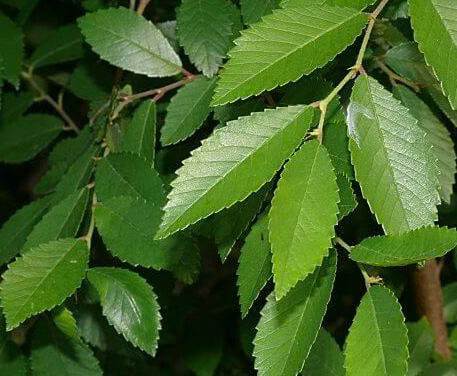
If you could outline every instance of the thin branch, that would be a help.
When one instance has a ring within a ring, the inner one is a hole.
[[[145,9],[150,2],[150,0],[140,0],[140,1],[137,8],[137,12],[140,16],[141,15],[144,13]]]

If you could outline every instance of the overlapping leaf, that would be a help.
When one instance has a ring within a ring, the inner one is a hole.
[[[83,64],[77,67],[71,75],[70,77],[69,86],[70,90],[78,97],[89,101],[97,101],[109,98],[112,82],[112,74],[107,66],[99,63],[101,62],[95,63]]]
[[[243,18],[244,23],[249,25],[258,22],[263,16],[271,13],[273,9],[279,8],[278,7],[280,0],[241,0],[240,3],[241,7],[241,11]]]
[[[292,106],[253,114],[229,123],[226,127],[219,129],[211,136],[202,142],[202,146],[192,152],[192,156],[184,161],[182,167],[175,173],[179,176],[171,184],[173,188],[168,196],[169,200],[164,209],[165,213],[158,236],[165,237],[233,204],[244,199],[251,193],[257,190],[272,178],[276,172],[299,144],[310,125],[313,114],[313,108],[302,106]]]
[[[419,321],[412,323],[407,323],[408,337],[409,341],[408,346],[409,355],[408,370],[407,376],[414,376],[419,375],[424,368],[429,364],[433,352],[434,340],[434,336],[433,331],[426,319],[424,318]]]
[[[357,200],[351,185],[350,181],[345,175],[341,174],[337,174],[337,183],[339,191],[339,197],[340,199],[338,205],[339,212],[338,215],[338,220],[340,220],[352,212],[357,206]]]
[[[0,70],[0,80],[5,79],[17,88],[19,87],[19,78],[21,71],[21,66],[24,53],[24,37],[21,29],[4,14],[0,14],[0,67],[4,68]]]

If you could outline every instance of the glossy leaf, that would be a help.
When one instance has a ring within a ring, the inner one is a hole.
[[[419,321],[412,323],[406,323],[408,332],[408,348],[410,356],[408,364],[408,371],[407,376],[414,376],[419,375],[424,368],[429,364],[433,352],[434,340],[434,336],[433,331],[426,319],[424,318]]]
[[[259,21],[263,16],[271,13],[275,9],[279,7],[280,0],[241,0],[240,3],[241,7],[241,11],[243,18],[244,23],[248,25],[253,24]]]
[[[16,24],[3,14],[0,14],[0,66],[3,66],[3,69],[0,69],[0,80],[5,79],[18,89],[19,86],[19,79],[20,77],[22,60],[24,55],[24,36],[21,29]]]

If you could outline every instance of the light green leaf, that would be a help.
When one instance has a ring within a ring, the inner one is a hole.
[[[344,363],[344,356],[339,346],[330,334],[325,329],[321,328],[317,337],[313,345],[300,375],[307,376],[345,376]]]
[[[176,75],[181,71],[181,61],[166,39],[154,25],[136,12],[121,7],[100,10],[79,18],[78,23],[85,38],[92,48],[101,58],[118,67],[139,74],[144,74],[150,77],[160,77]]]
[[[278,301],[273,293],[267,298],[267,302],[261,312],[262,316],[257,326],[257,332],[254,342],[255,367],[258,371],[258,376],[295,376],[303,367],[305,361],[317,336],[330,299],[336,271],[336,252],[332,251],[329,257],[323,260],[322,266],[316,268],[313,274],[308,276],[305,280],[300,282],[282,299]]]
[[[224,0],[183,0],[181,5],[177,10],[177,32],[180,45],[181,45],[193,64],[206,76],[211,77],[216,74],[227,52],[231,45],[232,27],[233,22],[228,12],[229,3]]]
[[[3,14],[0,14],[0,59],[3,69],[0,69],[0,80],[5,79],[18,89],[19,87],[19,79],[20,77],[22,60],[24,55],[24,37],[21,29],[7,17]]]
[[[18,163],[26,161],[34,157],[54,140],[63,129],[63,123],[59,118],[45,114],[31,114],[22,117],[13,122],[7,124],[3,124],[0,128],[0,160],[9,163]]]
[[[202,146],[192,152],[192,156],[184,161],[182,167],[175,172],[179,176],[171,183],[172,189],[168,196],[169,200],[164,209],[165,214],[157,237],[165,237],[194,223],[201,219],[243,200],[250,194],[256,191],[273,177],[276,172],[299,144],[309,128],[313,115],[313,108],[303,106],[293,106],[253,114],[229,123],[226,127],[216,130],[212,136],[202,142]]]
[[[0,286],[0,297],[7,324],[7,330],[12,330],[28,318],[45,310],[49,310],[60,304],[79,287],[84,277],[89,259],[89,253],[85,241],[74,239],[62,239],[47,243],[35,248],[8,266],[8,270],[3,275],[3,280]]]
[[[244,23],[248,25],[258,22],[263,16],[271,13],[275,9],[279,6],[280,0],[240,0],[241,9],[241,13],[243,18]]]
[[[430,362],[433,350],[434,342],[434,336],[433,331],[426,319],[422,317],[421,321],[406,323],[409,339],[408,348],[410,356],[409,360],[407,376],[417,376]]]
[[[457,171],[456,164],[456,154],[454,150],[454,145],[449,132],[439,119],[435,116],[426,103],[421,100],[418,96],[405,86],[396,86],[393,91],[394,95],[401,100],[404,106],[408,108],[412,116],[418,121],[418,125],[426,132],[429,141],[433,147],[432,151],[438,162],[438,168],[440,173],[438,177],[440,185],[440,196],[443,202],[450,203],[453,186],[455,182],[455,175]]]
[[[339,211],[338,216],[339,221],[353,211],[354,211],[358,204],[349,179],[345,175],[340,173],[336,175],[337,177],[337,182],[339,193],[340,200],[338,204]]]
[[[348,108],[348,120],[351,154],[357,180],[360,184],[362,191],[378,221],[384,228],[387,233],[397,233],[425,226],[432,225],[437,216],[436,206],[439,202],[437,168],[431,145],[424,131],[417,126],[417,121],[409,114],[408,110],[375,80],[365,75],[361,75],[357,79],[352,92],[351,102]]]
[[[168,41],[172,47],[176,52],[179,52],[180,48],[177,36],[176,27],[176,21],[167,21],[156,24],[156,26]]]
[[[155,102],[151,100],[146,100],[135,111],[133,118],[127,127],[122,138],[121,147],[121,151],[125,151],[132,152],[147,160],[149,166],[154,166],[156,139],[156,109]]]
[[[79,334],[76,320],[73,315],[71,311],[66,308],[62,305],[52,310],[51,314],[53,319],[54,323],[59,330],[67,336],[76,341],[81,343],[81,339]]]
[[[457,31],[455,27],[457,20],[457,4],[452,0],[413,0],[409,2],[409,12],[414,33],[414,38],[418,42],[420,50],[424,53],[427,64],[431,65],[435,73],[441,82],[443,90],[448,97],[452,108],[457,109],[457,81],[455,78],[455,67],[457,64]]]
[[[336,172],[341,173],[351,180],[354,180],[354,171],[351,162],[351,155],[349,151],[349,140],[347,134],[347,128],[345,122],[336,122],[334,123],[329,123],[325,128],[325,132],[323,140],[323,144],[326,148]]]
[[[107,318],[108,322],[113,325],[117,332],[123,335],[125,339],[154,357],[156,351],[161,327],[160,321],[161,317],[159,312],[160,308],[157,302],[157,298],[150,285],[142,278],[137,274],[126,269],[102,267],[89,269],[88,274],[88,278],[91,283],[97,290],[100,296],[100,301],[103,308],[103,313]]]
[[[290,161],[286,164],[274,196],[269,216],[270,220],[269,225],[276,299],[282,299],[297,282],[303,279],[322,263],[323,258],[328,255],[328,251],[331,246],[331,239],[335,236],[334,227],[337,223],[338,206],[339,198],[336,178],[327,150],[315,140],[306,143],[291,157]]]
[[[84,52],[82,44],[83,40],[82,36],[76,24],[70,24],[59,28],[49,35],[43,43],[39,45],[30,58],[30,65],[35,68],[66,62],[78,59],[82,57]]]
[[[350,7],[356,9],[361,10],[374,3],[377,0],[282,0],[280,5],[285,8],[300,7],[306,7],[312,5],[326,5],[333,6]]]
[[[445,227],[426,227],[393,235],[377,236],[366,238],[359,244],[352,249],[349,255],[351,259],[364,264],[387,267],[388,266],[400,266],[417,263],[421,261],[443,256],[457,245],[457,231],[454,229],[449,229]]]
[[[216,106],[257,95],[265,91],[298,79],[305,74],[309,74],[316,69],[323,66],[350,45],[361,32],[367,21],[367,16],[354,9],[323,6],[313,6],[304,8],[291,8],[276,10],[270,15],[265,16],[261,21],[243,32],[241,37],[235,41],[236,47],[229,52],[230,60],[225,66],[218,83],[212,105]]]
[[[241,250],[241,255],[239,259],[239,265],[237,271],[237,282],[242,318],[246,317],[252,305],[265,285],[272,275],[271,254],[271,250],[268,238],[269,234],[268,229],[268,215],[262,215],[253,226]]]
[[[157,172],[149,166],[146,160],[133,153],[127,152],[111,153],[98,164],[96,171],[96,192],[98,201],[105,201],[113,197],[120,196],[128,196],[154,202],[158,205],[163,205],[165,201],[163,184]]]
[[[408,349],[408,341],[407,332],[401,307],[393,293],[388,289],[379,285],[370,287],[362,299],[357,311],[346,341],[345,356],[345,365],[347,376],[404,376],[407,371]]]
[[[63,238],[70,238],[76,236],[86,211],[89,197],[89,193],[88,189],[84,188],[69,196],[51,209],[32,230],[21,250],[21,254],[25,254],[31,249],[45,243]]]
[[[192,135],[202,126],[210,111],[210,104],[216,83],[216,79],[201,78],[194,81],[180,89],[177,93],[171,100],[167,110],[167,114],[164,125],[161,129],[161,141],[162,145],[166,145],[175,144],[186,139]]]
[[[443,289],[443,299],[444,317],[447,323],[453,324],[457,322],[457,282],[453,282],[446,285]]]

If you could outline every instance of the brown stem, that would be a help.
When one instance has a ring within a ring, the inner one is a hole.
[[[140,0],[140,1],[137,8],[137,13],[141,15],[143,14],[145,9],[149,3],[151,1],[149,0]]]
[[[443,299],[440,280],[439,269],[435,260],[431,260],[426,262],[424,267],[420,269],[416,268],[412,271],[412,276],[418,313],[426,316],[434,331],[435,335],[435,350],[444,360],[449,360],[452,355],[449,346],[448,337],[448,333],[443,314]]]

